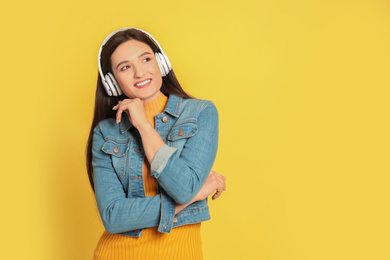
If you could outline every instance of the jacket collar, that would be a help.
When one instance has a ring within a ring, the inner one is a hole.
[[[176,118],[179,116],[182,100],[182,98],[172,94],[170,94],[169,97],[167,104],[164,110],[164,112],[165,112]]]
[[[182,102],[182,98],[172,94],[170,94],[168,100],[166,107],[164,108],[164,112],[176,118],[179,116],[181,104]],[[122,119],[120,123],[120,130],[121,134],[122,134],[129,130],[132,126],[132,124],[129,119],[126,112],[122,114]]]

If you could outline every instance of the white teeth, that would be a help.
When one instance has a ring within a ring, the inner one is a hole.
[[[140,83],[136,84],[136,86],[142,86],[150,82],[152,80],[149,79]]]

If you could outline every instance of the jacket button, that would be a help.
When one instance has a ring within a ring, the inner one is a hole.
[[[174,220],[174,224],[175,223],[178,221],[176,217]]]
[[[185,133],[183,131],[180,126],[180,130],[178,134],[180,136],[181,136]]]
[[[168,118],[167,117],[163,117],[162,119],[162,123],[163,121],[164,123],[168,121]]]
[[[116,153],[118,153],[119,152],[118,145],[116,145],[116,147],[112,150]]]

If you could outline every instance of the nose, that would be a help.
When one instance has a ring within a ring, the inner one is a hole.
[[[134,69],[134,77],[136,78],[140,78],[144,76],[145,75],[145,71],[139,66],[135,66],[133,67]]]

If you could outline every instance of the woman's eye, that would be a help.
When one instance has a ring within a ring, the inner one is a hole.
[[[151,58],[146,58],[142,61],[145,62],[147,62],[151,60]]]
[[[126,65],[127,66],[122,67],[121,70],[122,71],[126,70],[126,69],[130,68],[130,67]]]

